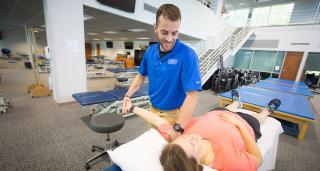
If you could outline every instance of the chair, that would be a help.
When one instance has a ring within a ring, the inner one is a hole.
[[[1,51],[4,57],[11,57],[11,50],[7,48],[2,48]]]
[[[107,156],[109,161],[110,160],[108,155],[107,150],[112,150],[119,146],[119,144],[117,140],[110,142],[110,136],[109,134],[117,131],[121,129],[124,125],[124,117],[118,114],[110,113],[104,113],[92,117],[90,124],[92,130],[99,133],[105,133],[107,136],[106,140],[107,142],[106,148],[101,147],[92,145],[92,152],[99,151],[101,152],[88,160],[87,160],[85,164],[85,170],[89,170],[93,164],[90,164],[94,161],[99,158],[103,156]]]

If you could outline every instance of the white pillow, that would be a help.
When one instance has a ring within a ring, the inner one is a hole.
[[[163,171],[161,164],[159,159],[163,148],[168,142],[163,138],[159,132],[153,129],[150,129],[135,139],[127,143],[120,146],[113,151],[108,150],[108,154],[109,154],[112,161],[117,165],[124,171]],[[210,167],[204,166],[203,171],[214,171]]]
[[[160,133],[154,129],[150,129],[141,135],[137,138],[127,143],[120,146],[113,151],[108,151],[112,161],[120,167],[124,171],[141,171],[145,170],[152,171],[162,171],[162,166],[161,166],[159,158],[161,154],[163,148],[168,142],[162,137]]]

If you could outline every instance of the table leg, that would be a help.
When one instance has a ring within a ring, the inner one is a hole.
[[[308,123],[303,123],[302,125],[301,123],[301,128],[298,135],[298,140],[301,141],[303,140],[308,128]]]

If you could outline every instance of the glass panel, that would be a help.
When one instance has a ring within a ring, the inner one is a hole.
[[[276,52],[274,51],[254,51],[254,52],[251,63],[250,68],[250,69],[258,71],[271,72],[272,72],[274,63],[276,59]]]
[[[252,20],[251,25],[258,26],[262,26],[267,25],[270,11],[271,7],[269,5],[268,7],[264,7],[254,8],[253,11],[252,16]]]
[[[277,55],[277,56],[273,72],[278,73],[280,72],[283,61],[285,54],[285,52],[281,51],[279,51]]]
[[[294,3],[289,3],[291,4],[285,4],[272,6],[271,9],[269,18],[268,25],[285,25],[289,24],[290,19],[291,15],[294,5]]]
[[[238,10],[230,11],[230,20],[232,24],[239,27],[244,26],[246,26],[248,16],[249,12],[249,9],[240,9],[242,10]]]
[[[320,53],[309,53],[305,64],[304,70],[319,71],[320,71]]]
[[[235,68],[248,69],[249,67],[252,54],[252,51],[248,50],[239,50],[236,54],[235,56],[234,67]]]

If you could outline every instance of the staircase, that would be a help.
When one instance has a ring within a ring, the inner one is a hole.
[[[199,56],[200,70],[202,82],[202,86],[207,81],[218,67],[219,56],[223,56],[224,61],[225,60],[231,55],[235,55],[235,54],[241,47],[244,43],[254,32],[255,28],[249,27],[244,27],[242,28],[238,28],[233,32],[231,36],[227,37],[216,49],[210,49],[208,46],[208,40],[203,40],[201,41],[195,46],[197,55]]]

